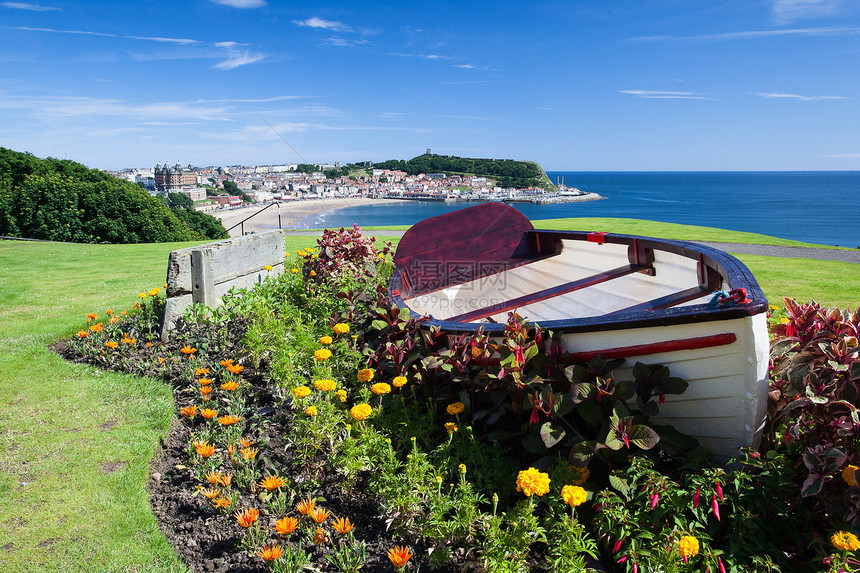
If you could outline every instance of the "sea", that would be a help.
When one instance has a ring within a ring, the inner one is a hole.
[[[547,172],[553,182],[563,181],[566,186],[601,195],[605,200],[547,205],[513,204],[531,220],[585,217],[631,218],[744,231],[812,243],[853,248],[860,247],[860,171],[816,172]],[[308,217],[299,224],[303,228],[335,228],[357,225],[362,226],[411,225],[426,218],[475,205],[469,202],[428,202],[405,200],[397,203],[344,208]]]

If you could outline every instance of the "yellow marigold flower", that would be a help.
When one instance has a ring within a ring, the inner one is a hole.
[[[89,332],[82,329],[83,330],[78,331],[77,336],[80,338],[85,338],[89,336]]]
[[[344,518],[342,517],[334,521],[333,528],[341,535],[346,535],[354,529],[354,525],[350,522],[349,518]]]
[[[365,368],[366,369],[360,369],[357,374],[358,381],[363,383],[368,382],[372,380],[374,376],[374,370]]]
[[[146,298],[146,293],[139,293],[138,296],[141,300],[142,299]]]
[[[860,549],[860,541],[855,534],[847,531],[838,531],[832,535],[830,539],[835,548],[841,551],[855,551]]]
[[[243,370],[243,365],[239,364],[235,365],[233,364],[229,364],[224,367],[231,373],[234,374],[238,374],[242,372]]]
[[[315,351],[314,356],[315,360],[320,361],[325,361],[329,359],[332,355],[331,351],[327,349],[323,348]]]
[[[97,319],[97,314],[95,313],[89,313],[87,316],[87,321],[88,323],[93,321]]]
[[[200,492],[203,496],[210,500],[212,500],[220,495],[221,491],[220,489],[212,488],[202,489],[201,488]]]
[[[843,469],[842,474],[843,479],[849,486],[854,487],[857,485],[855,478],[855,472],[860,470],[860,467],[853,465],[849,465]]]
[[[333,326],[334,333],[339,335],[349,333],[350,329],[349,325],[344,323],[338,323]]]
[[[542,472],[532,467],[519,472],[516,482],[517,491],[521,492],[528,496],[536,495],[541,496],[549,492],[549,487],[550,479],[547,473]]]
[[[89,329],[92,332],[102,332],[103,330],[103,323],[97,323],[90,326]]]
[[[461,402],[455,402],[447,406],[446,410],[448,414],[453,415],[457,415],[463,412],[465,408],[464,404]]]
[[[313,253],[313,248],[309,247],[305,247],[304,250],[305,252],[309,253]]]
[[[194,444],[195,450],[197,454],[204,458],[208,458],[215,453],[215,447],[205,442],[199,442]]]
[[[237,423],[243,419],[240,416],[226,415],[217,419],[219,423],[224,426],[228,426]]]
[[[118,343],[114,341],[111,340],[104,343],[105,346],[112,349],[116,349],[118,347]]]
[[[327,542],[327,537],[325,531],[320,527],[318,527],[315,532],[314,540],[316,544],[321,544]]]
[[[213,502],[213,506],[216,508],[224,508],[228,507],[232,504],[232,500],[228,498],[222,497],[217,497]]]
[[[194,418],[197,413],[197,408],[196,404],[191,406],[188,406],[181,408],[180,413],[184,416],[190,418]]]
[[[791,321],[789,319],[785,317],[781,317],[778,321],[782,324],[787,324]]]
[[[306,408],[305,412],[308,416],[312,417],[316,415],[317,413],[317,408],[313,405]]]
[[[319,337],[319,341],[321,344],[328,345],[332,344],[333,340],[331,336],[326,336]]]
[[[370,416],[372,412],[372,408],[367,404],[357,404],[351,408],[350,413],[353,418],[358,421],[364,420]]]
[[[211,384],[212,383],[212,379],[204,378],[200,378],[196,381],[202,386],[207,386]]]
[[[297,511],[302,515],[309,515],[314,509],[315,505],[315,501],[311,499],[306,499],[299,502],[296,506]]]
[[[313,270],[312,269],[309,273],[310,276],[313,277],[317,275],[317,273]]]
[[[585,468],[577,467],[579,466],[569,465],[567,473],[568,477],[572,485],[578,486],[583,484],[588,480],[590,476],[590,472],[587,467]]]
[[[691,557],[698,554],[700,545],[698,539],[692,536],[682,536],[679,541],[679,552],[682,557]]]
[[[392,381],[392,385],[395,387],[399,388],[403,386],[407,383],[407,378],[404,376],[396,376]]]
[[[339,389],[341,390],[337,390],[336,395],[341,403],[342,403],[346,402],[347,396],[347,391],[343,389]]]
[[[297,527],[298,523],[298,519],[291,517],[284,517],[276,522],[275,526],[275,530],[277,534],[282,535],[288,535],[292,533]]]
[[[467,470],[466,465],[462,463],[458,465],[458,470],[461,475],[465,475]]]
[[[264,270],[269,271],[273,269],[272,265],[265,265],[264,268]]]
[[[457,431],[458,431],[458,427],[455,423],[451,422],[448,422],[444,424],[448,434],[451,434]]]
[[[325,510],[317,506],[309,515],[315,523],[320,524],[326,520],[331,514],[329,510]]]
[[[579,486],[575,485],[565,485],[562,489],[561,494],[564,502],[572,507],[579,506],[587,500],[587,494],[586,490]]]
[[[181,348],[180,347],[180,352],[187,355],[191,355],[197,351],[197,349],[190,346],[191,345],[187,345]]]
[[[237,389],[238,387],[238,383],[237,383],[233,380],[228,380],[230,381],[224,383],[220,385],[220,388],[226,391],[232,391]]]
[[[236,511],[234,514],[240,526],[246,529],[255,523],[259,517],[259,511],[255,508],[250,508],[244,512]]]
[[[329,379],[323,379],[321,380],[314,380],[314,386],[319,390],[325,392],[333,391],[336,387],[336,381]]]
[[[249,461],[255,458],[255,457],[259,452],[259,450],[255,448],[243,448],[239,451],[245,461]]]
[[[160,291],[160,288],[158,287],[154,287],[148,291],[148,295],[151,297],[155,297]]]
[[[286,481],[281,477],[276,475],[274,476],[268,476],[262,479],[258,484],[261,487],[269,491],[272,491],[286,485]]]
[[[297,398],[304,398],[310,395],[311,391],[309,387],[303,386],[299,386],[292,390],[293,395]]]
[[[206,419],[211,419],[217,416],[217,411],[213,410],[215,409],[211,409],[205,408],[207,409],[201,409],[200,412],[202,416]]]
[[[299,273],[299,269],[297,268],[291,268],[291,272],[294,274],[295,274]]]
[[[410,548],[403,546],[395,546],[394,548],[390,549],[387,554],[388,557],[395,569],[403,569],[413,554],[409,549]]]
[[[374,394],[379,395],[387,394],[391,392],[391,387],[389,384],[382,382],[371,385],[371,390]]]
[[[262,559],[267,562],[271,562],[276,560],[283,556],[283,548],[279,545],[274,545],[270,546],[265,544],[260,548],[258,549],[256,554]]]

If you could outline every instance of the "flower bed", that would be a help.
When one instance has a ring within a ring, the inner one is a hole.
[[[856,456],[859,313],[832,311],[790,301],[772,317],[774,369],[771,415],[762,448],[743,452],[733,463],[721,467],[684,435],[651,422],[666,394],[683,394],[687,384],[659,366],[634,365],[629,380],[615,374],[622,362],[599,360],[570,366],[555,336],[512,314],[503,337],[494,340],[483,334],[454,336],[426,328],[386,303],[385,286],[390,267],[390,245],[380,247],[354,230],[327,231],[317,247],[291,255],[284,274],[248,291],[231,293],[219,309],[192,307],[169,342],[160,343],[157,326],[163,300],[157,288],[143,294],[129,313],[95,313],[64,349],[68,357],[105,367],[166,378],[174,384],[177,416],[152,474],[153,507],[166,534],[193,570],[292,571],[415,571],[631,571],[834,571],[856,567],[860,460]]]

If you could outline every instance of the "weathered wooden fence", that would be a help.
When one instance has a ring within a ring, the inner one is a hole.
[[[278,230],[270,232],[244,236],[174,251],[169,254],[167,274],[167,296],[162,338],[166,338],[168,332],[174,329],[176,321],[188,307],[195,303],[201,303],[209,307],[220,305],[220,298],[232,288],[248,288],[263,281],[267,276],[283,273],[286,256],[284,231]]]

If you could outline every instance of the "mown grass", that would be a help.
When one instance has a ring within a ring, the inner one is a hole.
[[[0,561],[5,571],[185,571],[155,523],[144,488],[149,475],[149,463],[174,414],[170,388],[159,381],[116,374],[68,363],[47,349],[50,344],[82,328],[87,313],[131,308],[138,293],[163,283],[168,252],[189,244],[131,245],[82,245],[24,242],[0,242],[0,314],[4,327],[0,337],[0,486]],[[857,307],[860,281],[857,264],[739,255],[753,272],[771,301],[778,304],[785,295],[804,301],[814,299],[827,306]],[[691,228],[683,236],[683,226],[654,223],[596,220],[586,228],[581,219],[566,223],[572,227],[675,238],[744,242],[741,233]],[[288,253],[315,244],[315,237],[290,236],[287,241]],[[750,241],[765,244],[795,244],[766,237]],[[381,237],[386,241],[398,242],[396,237]]]

